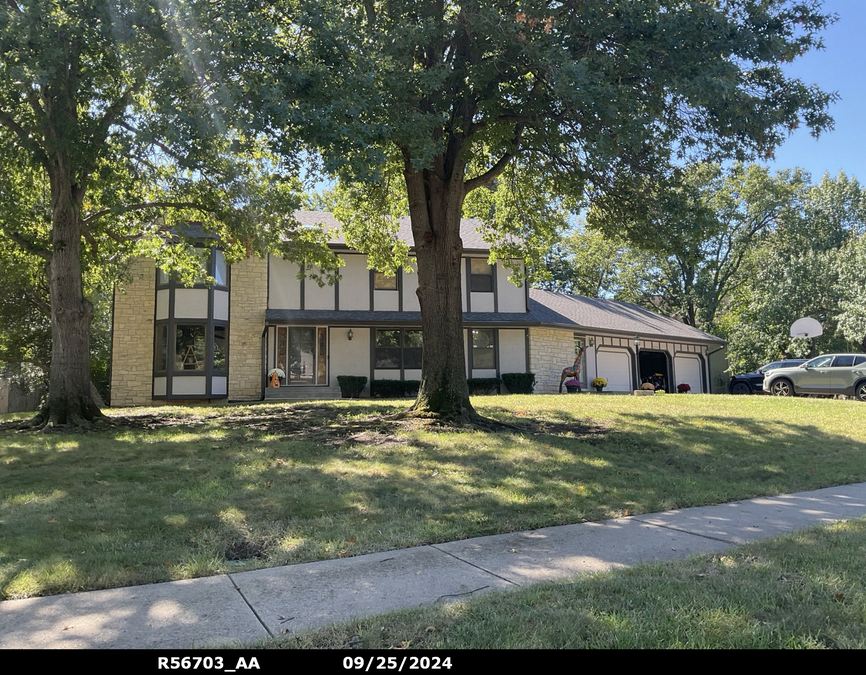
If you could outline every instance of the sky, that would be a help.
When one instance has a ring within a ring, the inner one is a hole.
[[[836,176],[840,170],[866,184],[866,0],[823,0],[824,12],[837,14],[840,19],[823,33],[825,49],[808,53],[785,68],[786,74],[802,80],[807,84],[816,84],[825,91],[838,93],[840,100],[831,105],[829,112],[835,121],[835,128],[816,139],[804,128],[797,129],[788,140],[776,150],[775,160],[768,163],[773,170],[800,167],[810,172],[815,183],[826,173]]]

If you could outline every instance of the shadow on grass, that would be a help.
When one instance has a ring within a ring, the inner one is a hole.
[[[865,442],[836,436],[816,426],[705,415],[699,419],[670,414],[635,414],[615,430],[557,409],[530,421],[503,407],[485,408],[486,413],[524,427],[520,431],[491,433],[474,430],[445,430],[413,422],[382,419],[395,405],[300,405],[267,409],[211,410],[165,422],[160,415],[138,415],[140,426],[86,434],[23,435],[4,432],[1,516],[5,532],[0,561],[0,586],[7,595],[47,593],[157,581],[365,553],[485,535],[776,494],[866,480]],[[67,560],[76,572],[59,578],[39,571]]]

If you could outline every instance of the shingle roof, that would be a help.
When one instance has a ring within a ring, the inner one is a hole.
[[[333,233],[329,243],[336,245],[345,245],[345,240],[341,231],[341,224],[331,212],[303,211],[296,211],[294,215],[298,222],[306,226],[324,226],[329,232]],[[488,251],[491,245],[484,241],[480,233],[483,225],[479,219],[461,219],[461,238],[463,242],[464,249]],[[414,243],[411,228],[411,222],[409,217],[402,217],[399,223],[398,238],[413,247]]]
[[[357,324],[421,324],[421,312],[395,311],[341,310],[303,310],[269,309],[266,312],[266,320],[274,322],[309,322]],[[529,324],[539,324],[529,313],[477,312],[463,313],[464,324],[518,324],[522,326]]]
[[[723,340],[673,319],[650,311],[633,304],[601,299],[595,299],[534,289],[530,289],[530,311],[509,313],[499,312],[471,312],[463,314],[464,324],[470,325],[555,326],[577,330],[594,330],[645,337],[686,340],[724,344]],[[416,325],[421,323],[420,312],[352,310],[302,310],[270,309],[265,312],[268,322],[305,323],[318,323]]]
[[[547,324],[574,325],[585,328],[644,336],[674,338],[714,342],[724,344],[724,340],[687,325],[677,320],[648,310],[634,304],[603,299],[598,299],[534,289],[530,289],[530,312],[539,322]]]

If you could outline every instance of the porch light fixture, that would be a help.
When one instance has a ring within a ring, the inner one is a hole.
[[[588,346],[593,347],[595,343],[593,337],[590,337],[588,340]]]
[[[641,342],[639,336],[635,336],[634,341],[635,347],[637,351],[639,351]]]
[[[349,341],[352,341],[353,337],[353,333],[352,329],[349,329],[347,335]]]

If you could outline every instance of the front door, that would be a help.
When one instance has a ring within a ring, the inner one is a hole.
[[[323,327],[277,327],[277,356],[278,366],[285,370],[287,383],[312,385],[317,384],[327,384],[327,356],[326,352],[327,336],[327,329]]]

